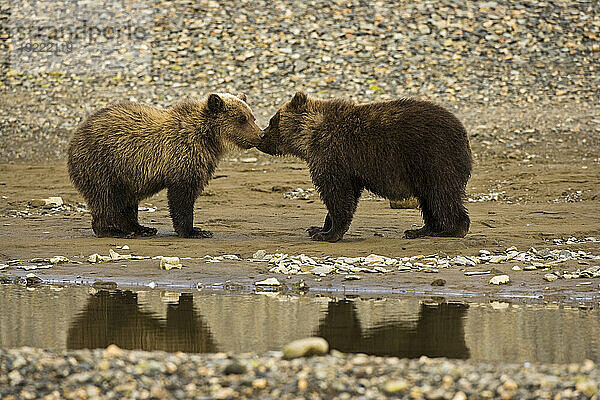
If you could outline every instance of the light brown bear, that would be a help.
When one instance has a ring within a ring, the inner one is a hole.
[[[80,125],[71,140],[68,150],[68,167],[71,180],[86,200],[92,216],[92,228],[97,237],[152,236],[158,232],[155,228],[141,226],[138,222],[138,202],[167,187],[168,205],[175,231],[181,237],[210,237],[213,233],[193,227],[193,208],[196,199],[212,176],[219,160],[229,145],[250,149],[258,144],[261,132],[247,103],[245,95],[235,96],[228,94],[211,94],[202,101],[185,100],[169,109],[159,109],[151,106],[129,102],[118,103],[95,112]]]

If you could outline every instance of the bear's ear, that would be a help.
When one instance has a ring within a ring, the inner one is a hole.
[[[297,109],[301,107],[306,103],[307,99],[307,95],[306,93],[302,91],[298,91],[294,96],[291,101],[290,104],[293,108]]]
[[[241,100],[245,102],[247,102],[247,96],[243,93],[241,93],[236,96]]]
[[[209,95],[208,102],[208,110],[213,113],[217,113],[222,112],[225,106],[224,102],[219,95],[213,93]]]

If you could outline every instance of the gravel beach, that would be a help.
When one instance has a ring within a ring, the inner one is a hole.
[[[115,346],[110,346],[105,350],[56,353],[28,348],[17,350],[0,350],[0,396],[4,399],[97,399],[150,398],[173,399],[218,399],[249,398],[272,399],[376,399],[380,398],[435,399],[597,399],[600,373],[592,361],[569,365],[503,364],[481,363],[423,358],[413,360],[334,352],[330,355],[284,360],[280,353],[230,355],[223,353],[203,355],[175,353],[124,351]]]
[[[19,6],[23,2],[2,0],[0,4],[1,31],[0,43],[11,50],[0,65],[0,160],[61,160],[70,134],[86,114],[113,101],[136,100],[165,107],[183,98],[203,96],[212,91],[245,92],[263,126],[276,108],[299,88],[324,98],[338,95],[365,101],[417,95],[438,101],[460,114],[476,141],[504,136],[516,116],[507,111],[508,119],[483,127],[482,114],[489,118],[501,111],[488,112],[492,106],[510,107],[514,112],[529,109],[532,115],[548,114],[548,126],[559,130],[600,132],[597,116],[600,81],[600,8],[597,1],[465,1],[376,2],[344,1],[285,1],[273,6],[270,2],[204,1],[138,1],[106,18],[98,11],[80,10],[90,24],[139,27],[143,34],[139,40],[104,37],[101,32],[87,27],[85,41],[65,35],[50,39],[59,43],[73,39],[72,52],[47,55],[37,52],[29,70],[21,69],[23,53],[15,51],[31,40],[18,32],[27,22],[28,12],[45,17],[59,13],[62,2],[38,2],[34,10]],[[80,19],[57,19],[65,32],[79,27]],[[561,126],[551,120],[554,108],[565,111]],[[574,107],[584,114],[579,117],[567,108]],[[120,0],[111,0],[107,4],[121,4]],[[140,53],[146,46],[151,54]]]

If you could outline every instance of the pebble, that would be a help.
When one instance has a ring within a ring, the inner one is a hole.
[[[495,285],[508,284],[510,281],[510,277],[507,275],[498,275],[493,277],[492,277],[489,282],[489,284]]]
[[[316,257],[311,257],[304,254],[292,255],[285,253],[278,253],[270,254],[263,250],[258,250],[253,254],[251,259],[244,260],[234,255],[214,256],[208,255],[204,257],[206,262],[220,262],[226,259],[239,261],[260,262],[266,262],[269,268],[269,272],[290,275],[312,274],[321,277],[333,274],[343,274],[345,280],[356,279],[357,273],[388,273],[393,271],[407,272],[437,273],[442,269],[453,267],[475,267],[479,265],[500,264],[511,262],[521,262],[523,266],[513,266],[512,269],[516,271],[522,270],[527,271],[552,268],[568,260],[576,260],[580,262],[600,264],[600,256],[582,251],[573,251],[566,249],[543,249],[539,250],[532,248],[526,251],[519,251],[514,246],[508,248],[500,254],[492,254],[489,250],[481,249],[477,255],[467,256],[460,255],[451,257],[444,254],[420,255],[400,257],[390,257],[376,254],[354,257],[334,257],[330,256]],[[600,265],[593,265],[586,268],[573,271],[553,272],[563,277],[573,279],[587,279],[600,277]],[[464,271],[465,276],[484,275],[501,272],[496,268],[478,270]]]
[[[597,397],[600,372],[593,361],[587,360],[578,364],[544,364],[484,362],[422,357],[416,359],[348,354],[333,350],[323,356],[285,359],[282,351],[262,354],[248,353],[234,356],[222,353],[200,354],[130,351],[113,345],[105,349],[57,352],[32,348],[0,349],[0,398],[98,398],[107,399],[134,398],[254,398],[283,400],[312,397],[377,399],[389,397],[439,399],[495,398],[540,399],[592,398]]]
[[[255,285],[258,286],[280,286],[281,284],[276,278],[272,278],[272,277],[264,280],[255,282]]]
[[[227,375],[234,374],[238,375],[243,374],[247,371],[247,368],[242,364],[236,361],[232,361],[224,368],[223,373]]]
[[[253,259],[258,260],[263,260],[265,257],[267,253],[265,250],[259,250],[253,254]]]
[[[282,350],[284,358],[289,359],[317,355],[325,355],[329,350],[329,345],[327,341],[320,337],[308,337],[310,338],[299,339],[286,344]]]
[[[397,393],[399,392],[403,392],[407,390],[412,386],[407,380],[403,379],[395,379],[397,380],[393,380],[386,383],[383,388],[384,392],[391,394]]]
[[[179,258],[180,257],[169,257],[161,256],[160,261],[160,269],[164,270],[181,269],[182,269],[182,264]]]

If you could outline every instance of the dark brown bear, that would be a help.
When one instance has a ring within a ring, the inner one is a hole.
[[[92,216],[92,228],[97,237],[148,236],[156,234],[157,229],[141,226],[138,222],[138,202],[167,187],[169,209],[175,231],[181,237],[211,237],[211,233],[193,227],[193,209],[195,201],[213,174],[219,160],[229,145],[247,148],[257,146],[261,133],[243,94],[238,97],[228,94],[212,94],[203,101],[185,101],[165,110],[130,102],[119,103],[95,112],[80,125],[70,143],[68,151],[68,166],[71,180],[86,200]]]
[[[400,200],[414,195],[419,201],[425,225],[419,229],[405,231],[405,238],[416,238],[424,236],[445,236],[464,237],[468,232],[470,221],[464,204],[465,188],[471,172],[471,153],[465,128],[453,114],[439,105],[414,99],[403,99],[363,104],[341,99],[321,100],[308,97],[305,93],[299,92],[271,118],[263,140],[256,148],[270,155],[295,155],[308,163],[313,182],[328,210],[323,227],[312,227],[307,230],[312,239],[335,242],[341,239],[350,226],[360,195],[365,188],[376,194],[391,200]]]

